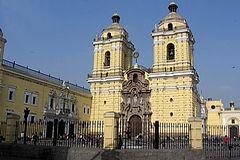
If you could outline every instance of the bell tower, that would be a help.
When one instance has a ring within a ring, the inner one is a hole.
[[[155,27],[152,33],[153,42],[154,58],[152,73],[148,74],[151,81],[152,97],[151,96],[152,104],[153,118],[157,119],[159,116],[160,121],[173,122],[186,122],[189,117],[194,117],[199,116],[199,96],[197,90],[197,85],[199,81],[197,73],[194,68],[194,63],[193,46],[195,42],[194,38],[186,20],[182,16],[177,13],[178,6],[173,2],[168,6],[169,14],[160,21]]]
[[[122,83],[124,79],[124,74],[132,65],[132,54],[134,50],[134,46],[128,39],[128,34],[126,30],[120,25],[120,17],[118,13],[114,13],[112,17],[112,24],[103,30],[100,36],[97,35],[93,42],[94,50],[94,59],[93,70],[92,74],[88,76],[88,81],[90,84],[90,88],[92,95],[92,99],[91,120],[99,120],[103,119],[103,113],[110,111],[114,111],[119,112],[120,108],[121,99],[121,95]]]

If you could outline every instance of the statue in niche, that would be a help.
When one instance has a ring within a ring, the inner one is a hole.
[[[137,102],[137,95],[134,95],[133,100],[134,105],[136,106]]]
[[[127,99],[127,104],[130,105],[131,103],[131,99],[129,95]]]

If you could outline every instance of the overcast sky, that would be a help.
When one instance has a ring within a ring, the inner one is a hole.
[[[96,34],[100,34],[103,29],[111,24],[111,16],[116,11],[120,14],[121,18],[120,22],[128,32],[131,40],[134,43],[136,50],[140,52],[139,63],[147,67],[152,67],[153,59],[153,42],[150,34],[156,23],[159,23],[162,18],[168,14],[168,4],[172,1],[168,0],[157,0],[145,1],[133,0],[129,1],[125,0],[122,1],[110,0],[26,0],[0,0],[0,28],[3,30],[4,36],[8,41],[5,49],[4,58],[43,72],[80,85],[89,88],[86,80],[87,74],[92,72],[93,58],[93,50],[92,41]],[[192,0],[175,1],[179,6],[178,13],[186,18],[196,40],[194,53],[195,57],[195,66],[200,77],[199,91],[205,98],[222,99],[226,107],[232,99],[239,107],[240,103],[240,53],[239,49],[240,45],[240,15],[239,10],[240,4],[240,0],[233,0],[229,1],[225,0]]]

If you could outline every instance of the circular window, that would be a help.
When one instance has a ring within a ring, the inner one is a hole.
[[[170,114],[171,118],[173,115],[172,111]]]
[[[212,104],[211,109],[215,109],[216,108],[214,104],[213,106]]]

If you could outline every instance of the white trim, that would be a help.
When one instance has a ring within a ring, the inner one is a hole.
[[[185,41],[189,41],[189,38],[187,37],[177,37],[176,40],[178,42]]]
[[[8,87],[8,93],[7,97],[8,101],[14,102],[16,97],[16,88],[10,87]],[[8,99],[10,98],[10,91],[12,93],[11,98],[12,99]]]
[[[188,61],[178,61],[176,62],[169,62],[163,63],[153,64],[153,66],[165,66],[163,67],[175,64],[185,64],[183,63],[192,64]]]
[[[155,36],[171,35],[178,33],[186,32],[190,32],[190,30],[186,28],[187,29],[182,29],[171,31],[166,31],[156,32],[152,33],[152,37]]]
[[[159,39],[158,41],[157,39],[153,41],[154,45],[158,44],[162,45],[166,42],[162,39]]]
[[[115,39],[103,40],[95,42],[93,42],[93,45],[102,44],[108,44],[109,43],[122,41],[125,39],[119,38],[117,39]]]
[[[31,96],[31,92],[27,91],[25,91],[24,94],[24,104],[31,104],[31,99],[32,101]],[[28,98],[27,97],[28,95]],[[27,100],[27,103],[26,101]],[[27,99],[26,99],[26,98],[27,98]]]
[[[156,87],[154,86],[149,87],[153,90],[162,89],[176,89],[185,88],[190,89],[194,86],[190,85],[180,86],[157,86],[156,84]]]
[[[122,44],[113,44],[112,47],[112,49],[121,49],[122,48]]]
[[[116,81],[120,81],[124,80],[124,77],[114,77],[112,78],[89,78],[87,81],[88,83],[101,82]]]
[[[180,72],[165,72],[151,73],[149,74],[149,78],[158,78],[165,77],[180,76],[192,75],[196,74],[192,71],[182,71]]]
[[[31,103],[33,106],[37,106],[38,104],[38,94],[34,93],[32,93],[31,96]],[[35,96],[35,103],[33,103],[33,100]]]

